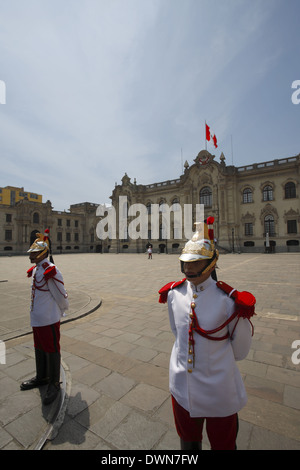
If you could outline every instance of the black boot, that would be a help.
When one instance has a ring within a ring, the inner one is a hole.
[[[184,440],[180,438],[180,442],[181,450],[186,450],[197,451],[202,450],[202,443],[197,441],[191,442],[184,441]]]
[[[36,349],[35,350],[36,373],[36,377],[34,377],[28,380],[23,382],[20,386],[20,389],[24,391],[25,390],[29,390],[46,384],[49,383],[49,378],[47,372],[47,359],[46,355],[42,350]]]
[[[48,405],[52,403],[57,397],[60,392],[60,362],[61,358],[60,353],[48,353],[49,369],[49,383],[48,387],[47,392],[43,401],[43,405]]]

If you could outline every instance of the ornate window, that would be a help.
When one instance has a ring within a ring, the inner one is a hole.
[[[245,236],[249,236],[253,235],[253,223],[245,223]]]
[[[297,221],[295,220],[288,220],[287,223],[287,233],[290,234],[296,234],[297,232]]]
[[[205,207],[210,206],[212,206],[212,191],[209,187],[205,187],[200,190],[200,204],[204,204]]]
[[[269,233],[269,236],[275,236],[275,224],[274,217],[271,215],[266,215],[264,219],[264,224],[265,234]]]

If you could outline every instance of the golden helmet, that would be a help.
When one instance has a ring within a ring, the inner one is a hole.
[[[196,227],[196,230],[192,238],[185,245],[179,258],[183,262],[191,262],[198,261],[204,259],[213,259],[215,264],[216,264],[219,254],[217,249],[215,248],[213,227],[214,217],[209,217],[203,222],[199,222],[195,223]]]
[[[38,259],[44,255],[45,253],[50,251],[49,234],[49,229],[46,229],[44,233],[45,234],[39,233],[36,234],[37,238],[36,239],[32,244],[27,252],[41,252],[37,257],[36,259]]]

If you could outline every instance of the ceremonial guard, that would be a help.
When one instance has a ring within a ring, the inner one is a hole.
[[[172,351],[170,360],[169,381],[175,423],[182,450],[201,450],[203,425],[205,420],[208,439],[213,450],[234,450],[236,446],[236,438],[238,430],[238,412],[247,402],[246,391],[236,361],[244,359],[249,352],[253,330],[250,318],[254,313],[255,297],[247,292],[240,292],[223,282],[217,282],[215,267],[219,254],[214,245],[213,217],[209,217],[206,221],[198,224],[194,236],[186,244],[180,257],[181,269],[185,276],[183,280],[167,284],[159,291],[161,304],[167,302],[171,328],[176,338]]]
[[[51,243],[49,237],[49,230],[47,229],[44,234],[37,233],[37,238],[31,246],[29,250],[31,263],[36,264],[27,271],[27,276],[32,278],[31,293],[31,302],[30,315],[33,332],[36,366],[36,377],[26,381],[21,384],[21,390],[28,390],[43,385],[48,384],[47,391],[43,403],[47,405],[54,401],[60,390],[60,364],[61,360],[60,349],[60,320],[69,306],[67,293],[65,289],[62,275],[58,269],[54,264],[51,254]],[[51,261],[47,260],[49,255]]]

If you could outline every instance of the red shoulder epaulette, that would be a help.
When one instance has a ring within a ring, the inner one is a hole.
[[[159,299],[159,303],[165,303],[167,302],[168,292],[173,289],[181,285],[185,282],[186,278],[185,278],[180,281],[174,282],[170,282],[161,288],[158,292],[160,295]]]
[[[222,281],[217,281],[217,287],[219,288],[235,301],[237,317],[241,317],[249,319],[251,317],[255,314],[255,306],[256,300],[254,296],[249,292],[244,291],[240,292],[233,288],[229,285]]]
[[[44,275],[45,280],[47,281],[51,278],[53,278],[56,274],[56,268],[55,266],[51,266],[45,270]]]
[[[31,268],[27,270],[27,277],[30,278],[32,276],[33,272],[33,271],[36,266],[35,266],[31,267]]]

